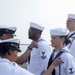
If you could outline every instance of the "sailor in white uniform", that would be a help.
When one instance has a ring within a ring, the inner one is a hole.
[[[17,65],[15,62],[18,56],[17,57],[17,53],[21,51],[20,48],[19,44],[20,46],[19,42],[20,42],[18,38],[13,38],[9,39],[0,41],[0,58],[1,56],[0,61],[0,75],[35,75],[31,73]]]
[[[75,60],[73,56],[71,54],[68,48],[63,46],[65,45],[64,44],[66,36],[68,33],[66,29],[60,28],[54,28],[56,29],[52,29],[50,30],[51,38],[51,43],[54,48],[53,52],[49,60],[48,66],[50,66],[50,65],[55,58],[59,56],[61,59],[63,63],[62,62],[59,66],[55,67],[55,68],[52,73],[52,75],[75,75]]]
[[[75,59],[75,14],[68,14],[67,24],[66,22],[68,30],[70,31],[68,35],[68,37],[70,41],[70,42],[67,46],[70,51],[74,57]]]
[[[38,44],[38,48],[32,48],[32,50],[30,54],[30,58],[28,60],[27,66],[27,70],[36,75],[40,75],[42,71],[43,72],[47,67],[48,61],[52,51],[50,48],[49,44],[42,38],[41,37],[42,32],[44,29],[44,27],[39,24],[32,22],[30,22],[29,35],[29,39],[30,39],[37,42]]]

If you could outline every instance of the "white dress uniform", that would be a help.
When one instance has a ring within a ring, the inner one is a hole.
[[[15,62],[11,62],[7,59],[3,58],[0,58],[0,75],[35,75],[31,73],[17,65]]]
[[[52,75],[54,72],[54,75],[75,75],[75,59],[74,58],[67,47],[63,47],[62,49],[62,46],[61,46],[55,45],[54,48],[57,49],[61,47],[61,49],[57,51],[57,50],[52,51],[55,53],[52,53],[51,58],[54,59],[59,56],[61,58],[62,62],[59,66],[55,67],[55,70],[53,70]],[[67,37],[68,31],[66,29],[60,28],[56,28],[51,30],[50,31],[51,37],[54,36],[58,36],[59,37],[64,36],[64,39],[66,35]],[[59,42],[61,41],[59,40],[56,38],[57,39],[53,38],[54,39],[52,43],[57,44],[53,42],[55,42],[56,39],[58,43]],[[61,55],[59,54],[62,50],[63,52]],[[65,43],[63,43],[64,41],[63,39],[62,45]],[[56,46],[57,46],[57,47],[56,48]]]
[[[30,59],[30,63],[27,63],[27,70],[36,75],[40,75],[42,71],[46,70],[49,58],[51,54],[52,50],[50,48],[49,44],[47,44],[47,42],[41,38],[38,40],[38,48],[33,48],[32,52],[31,50]]]
[[[75,75],[75,60],[73,56],[71,54],[67,47],[64,47],[63,49],[65,52],[60,55],[60,57],[63,63],[61,63],[60,68],[59,70],[59,66],[55,67],[55,75]],[[57,55],[60,50],[58,52],[54,52],[54,57]]]
[[[70,31],[68,36],[71,41],[67,46],[70,51],[74,57],[75,59],[75,33],[74,28],[72,32],[72,30]],[[75,14],[68,14],[68,19],[66,20],[73,19],[75,20]],[[73,26],[73,25],[72,24],[72,26]]]
[[[71,52],[75,59],[75,31],[69,33],[69,36],[72,35],[69,39],[70,39],[71,42],[67,46],[71,53]],[[72,35],[73,34],[73,35]]]

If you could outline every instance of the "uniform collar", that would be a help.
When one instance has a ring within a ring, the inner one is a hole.
[[[65,51],[70,52],[68,48],[65,46],[64,47],[57,51],[58,52],[57,53],[61,51]],[[56,52],[55,50],[54,48],[54,52]]]
[[[71,34],[72,35],[71,38],[72,37],[75,37],[75,33],[74,36],[73,34],[72,36],[73,32],[74,34],[75,32],[75,31],[73,31],[69,33],[68,36],[68,38]]]
[[[45,41],[41,36],[38,40],[38,42],[41,41]]]
[[[66,46],[61,49],[68,52],[69,52],[71,51],[67,48],[69,47],[67,47]]]
[[[0,58],[0,62],[2,63],[3,62],[8,63],[12,65],[16,66],[18,65],[14,62],[10,62],[8,59],[4,58]]]
[[[0,58],[0,62],[10,62],[8,59],[4,58]]]

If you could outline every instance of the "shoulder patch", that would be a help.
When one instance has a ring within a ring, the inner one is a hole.
[[[46,58],[45,53],[46,52],[42,52],[42,54],[41,58],[44,59]]]

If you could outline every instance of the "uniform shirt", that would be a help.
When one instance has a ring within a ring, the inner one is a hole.
[[[61,63],[60,68],[59,70],[59,66],[55,67],[55,75],[75,75],[75,60],[73,56],[71,54],[67,47],[65,47],[62,49],[68,51],[63,53],[60,55],[60,57],[63,63]],[[55,52],[54,53],[54,58],[56,56],[59,51]]]
[[[36,75],[40,75],[42,71],[44,71],[47,67],[48,61],[52,51],[51,50],[49,44],[47,44],[47,42],[41,38],[38,40],[38,48],[33,48],[32,52],[31,50],[30,59],[30,63],[27,63],[27,70]]]
[[[70,42],[67,46],[71,53],[74,57],[75,59],[75,34],[69,38],[71,42]],[[69,35],[69,36],[74,33],[75,33],[75,30],[74,32],[70,32]]]
[[[11,62],[7,59],[3,58],[0,58],[0,75],[35,75],[31,73],[17,65],[15,62]]]

